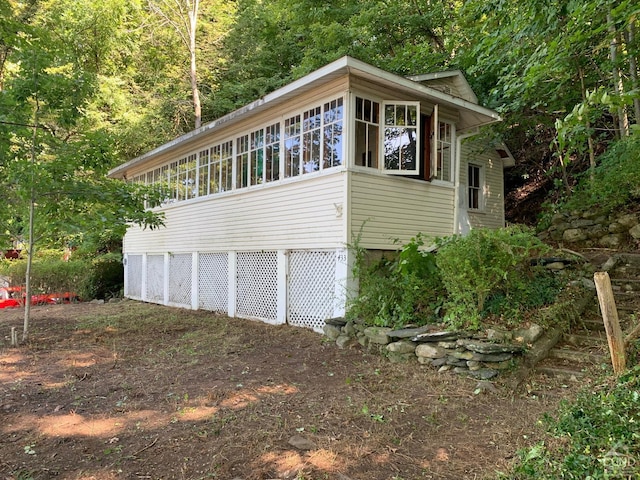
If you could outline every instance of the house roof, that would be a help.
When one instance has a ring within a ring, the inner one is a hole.
[[[445,71],[418,75],[407,76],[408,79],[413,81],[418,82],[444,92],[471,102],[478,105],[478,99],[462,72],[459,70],[449,70]]]
[[[393,74],[351,57],[345,56],[319,69],[272,92],[257,100],[201,127],[160,146],[109,171],[108,176],[114,178],[123,178],[128,170],[162,153],[166,153],[189,141],[199,138],[223,127],[231,125],[253,114],[279,105],[320,85],[347,74],[366,79],[393,90],[406,92],[436,103],[454,108],[461,114],[456,129],[460,132],[501,121],[499,114],[493,110],[483,107],[472,101],[474,97],[461,98],[421,83],[436,79],[438,74],[418,75],[414,80]],[[453,73],[443,72],[439,78],[444,78],[442,75],[460,78],[466,83],[461,73]]]

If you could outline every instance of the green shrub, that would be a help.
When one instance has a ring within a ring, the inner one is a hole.
[[[545,420],[551,440],[519,452],[519,463],[514,467],[514,471],[504,478],[521,480],[532,479],[590,479],[595,480],[640,478],[640,367],[636,366],[617,380],[613,385],[601,385],[592,390],[584,390],[572,404],[564,403],[561,407],[558,416],[554,418],[547,416]]]
[[[635,134],[630,137],[618,141],[612,144],[604,154],[599,157],[599,164],[595,169],[593,182],[589,176],[589,172],[584,173],[574,193],[565,206],[569,210],[576,210],[595,207],[605,212],[609,212],[635,204],[640,200],[640,134]]]
[[[68,261],[63,261],[61,252],[44,251],[33,259],[31,274],[31,284],[33,293],[50,293],[71,291],[75,293],[85,300],[96,298],[107,299],[113,297],[120,296],[123,288],[123,268],[120,254],[106,254],[93,259],[85,257],[74,257]],[[26,259],[0,261],[0,275],[6,277],[11,285],[20,286],[25,284],[26,264]]]
[[[424,243],[422,237],[418,235],[398,252],[389,257],[372,260],[364,249],[360,248],[357,241],[351,248],[355,255],[353,275],[359,280],[359,295],[350,301],[348,312],[349,318],[362,318],[367,324],[399,328],[408,324],[422,325],[435,320],[442,301],[443,289],[435,262],[434,254],[420,250]]]
[[[436,256],[436,263],[440,270],[440,275],[448,296],[445,303],[446,315],[445,319],[452,327],[475,329],[480,327],[482,315],[490,311],[495,313],[502,306],[520,302],[531,295],[540,274],[530,265],[531,256],[537,256],[549,250],[547,246],[537,239],[531,230],[519,225],[506,228],[493,230],[487,229],[475,229],[465,236],[456,235],[443,240]]]
[[[86,283],[90,273],[90,263],[85,260],[77,260],[63,261],[60,252],[55,256],[48,251],[44,256],[36,256],[33,260],[31,274],[31,286],[34,293],[48,293],[72,291],[82,296],[83,287]],[[24,285],[27,262],[25,258],[18,260],[3,260],[0,264],[0,274],[7,277],[10,283],[17,286]]]

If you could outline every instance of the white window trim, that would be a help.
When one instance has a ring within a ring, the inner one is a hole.
[[[380,124],[378,135],[379,135],[378,154],[378,168],[384,173],[390,175],[397,175],[404,176],[419,175],[420,169],[421,137],[421,106],[419,101],[404,101],[389,100],[380,102],[380,112],[379,116]],[[406,105],[415,106],[417,114],[416,123],[416,165],[414,169],[407,170],[385,169],[384,133],[386,126],[385,121],[386,105]]]
[[[485,168],[482,164],[471,161],[467,163],[467,170],[466,193],[466,207],[468,211],[473,212],[480,212],[484,211],[485,207],[485,193],[486,189],[485,182]],[[470,198],[469,194],[471,188],[469,174],[469,168],[472,167],[478,168],[479,172],[478,200],[478,208],[470,208]]]

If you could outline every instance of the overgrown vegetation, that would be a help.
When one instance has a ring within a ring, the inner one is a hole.
[[[535,308],[552,303],[560,291],[563,281],[532,261],[550,250],[535,237],[532,231],[523,227],[515,226],[497,230],[475,229],[466,236],[455,236],[434,240],[435,252],[426,251],[423,237],[419,235],[406,245],[392,258],[385,256],[375,260],[369,257],[357,240],[352,247],[356,257],[354,274],[359,280],[359,296],[352,301],[349,311],[350,317],[359,317],[372,325],[381,326],[400,327],[410,324],[420,325],[444,321],[451,328],[479,329],[487,317],[509,324],[517,324],[525,318],[525,313]]]
[[[575,191],[565,207],[570,210],[589,208],[597,208],[606,213],[632,205],[637,205],[640,200],[640,153],[640,135],[637,134],[614,143],[599,159],[600,163],[595,170],[593,180],[585,173]]]
[[[582,392],[573,404],[563,404],[557,417],[545,417],[551,439],[519,452],[519,463],[506,478],[522,480],[531,479],[627,479],[640,478],[640,465],[637,460],[640,456],[640,376],[640,366],[636,366],[613,383],[608,383]]]
[[[33,293],[75,292],[81,299],[87,300],[96,298],[105,299],[121,296],[123,287],[123,268],[120,253],[109,253],[91,258],[78,255],[67,261],[63,259],[61,251],[40,251],[33,261],[33,267],[31,277]],[[6,277],[11,285],[19,286],[24,284],[26,268],[26,259],[17,260],[0,260],[0,276]]]

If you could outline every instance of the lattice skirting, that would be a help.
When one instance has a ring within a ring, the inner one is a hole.
[[[292,250],[286,251],[174,253],[170,254],[127,254],[125,258],[126,297],[162,304],[213,311],[239,317],[259,319],[272,324],[285,323],[321,331],[327,318],[343,314],[346,300],[347,252],[343,250]]]

